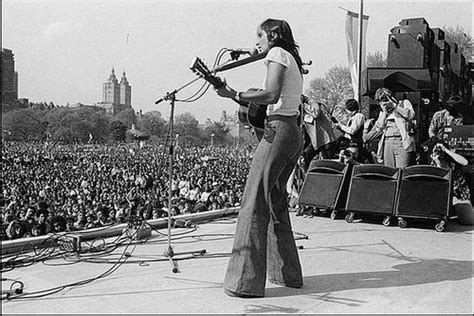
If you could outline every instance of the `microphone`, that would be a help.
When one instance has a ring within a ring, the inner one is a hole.
[[[258,52],[256,48],[234,48],[236,49],[229,48],[231,49],[227,49],[227,51],[230,51],[230,55],[233,60],[237,60],[240,56],[240,55],[244,55],[247,54],[251,56],[254,55],[256,55]]]

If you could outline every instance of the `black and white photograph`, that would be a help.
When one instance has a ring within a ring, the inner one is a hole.
[[[474,132],[474,81],[473,6],[472,0],[351,0],[341,1],[319,0],[179,0],[3,0],[2,5],[2,170],[0,198],[1,302],[2,315],[31,314],[285,314],[473,314]]]

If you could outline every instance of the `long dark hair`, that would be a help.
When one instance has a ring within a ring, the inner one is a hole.
[[[300,73],[303,73],[303,63],[301,58],[299,55],[299,47],[294,40],[290,26],[287,22],[283,20],[272,19],[268,19],[260,24],[260,28],[267,33],[268,38],[273,44],[273,46],[281,47],[290,53],[294,57],[300,71]]]

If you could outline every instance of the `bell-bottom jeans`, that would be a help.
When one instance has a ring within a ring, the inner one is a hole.
[[[408,152],[404,149],[401,137],[390,137],[385,139],[383,158],[384,162],[384,165],[394,168],[403,168],[409,166],[413,164],[414,156],[414,152]]]
[[[267,118],[264,134],[256,150],[249,173],[240,208],[232,252],[225,277],[224,288],[239,294],[258,296],[264,296],[267,273],[270,282],[292,287],[301,287],[303,283],[302,273],[289,216],[286,186],[289,177],[295,166],[303,148],[303,134],[297,124],[296,117],[275,116]]]

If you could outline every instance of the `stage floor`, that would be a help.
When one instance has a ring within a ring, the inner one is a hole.
[[[178,260],[179,273],[173,273],[171,264],[162,255],[167,248],[166,239],[154,232],[150,241],[126,248],[128,259],[112,274],[84,285],[69,287],[57,293],[40,298],[2,301],[2,314],[23,313],[68,313],[226,313],[248,314],[270,313],[299,314],[332,313],[473,313],[473,259],[472,255],[473,227],[461,226],[451,221],[444,232],[435,232],[433,223],[402,229],[395,225],[384,227],[380,221],[356,220],[350,224],[343,219],[332,220],[327,217],[298,217],[291,213],[296,238],[306,235],[309,239],[297,239],[296,244],[303,247],[299,252],[304,274],[304,287],[300,289],[288,288],[267,283],[265,298],[249,299],[229,297],[223,293],[222,285],[232,243],[236,217],[199,224],[195,231],[183,228],[173,229],[173,248],[176,253],[206,249],[206,254],[189,260]],[[29,293],[72,283],[98,276],[113,267],[111,263],[79,263],[64,265],[68,261],[58,258],[3,273],[2,277],[21,280],[24,284],[24,292]],[[114,250],[114,255],[99,257],[103,259],[116,260],[124,252],[125,246]],[[190,256],[175,254],[176,259]],[[97,240],[94,244],[99,245],[103,241]]]

